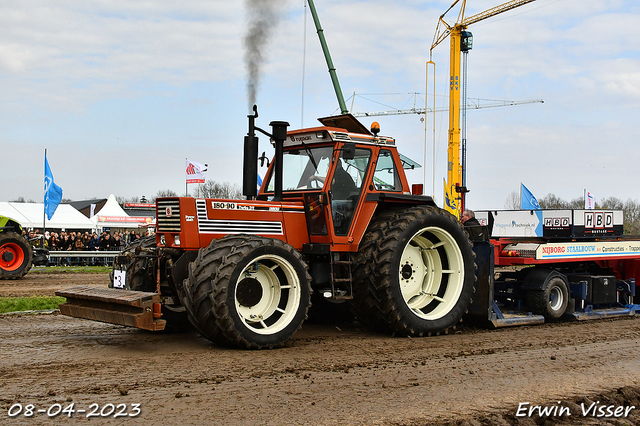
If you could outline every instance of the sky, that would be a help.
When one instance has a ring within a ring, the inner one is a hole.
[[[158,191],[171,190],[181,195],[196,188],[185,188],[185,158],[208,164],[207,179],[241,185],[243,140],[250,108],[245,40],[255,18],[255,2],[246,1],[5,0],[0,7],[0,201],[27,200],[42,202],[45,150],[56,183],[63,188],[65,199],[153,197]],[[566,200],[582,197],[585,188],[597,198],[640,199],[636,169],[640,161],[640,50],[633,35],[640,26],[640,4],[635,0],[539,0],[469,26],[475,40],[468,58],[468,98],[496,100],[544,100],[540,103],[467,111],[467,207],[477,210],[505,208],[506,199],[523,184],[539,199],[551,193]],[[355,113],[425,107],[425,91],[438,108],[447,106],[449,57],[448,39],[430,52],[438,18],[453,1],[317,0],[315,4],[348,107]],[[318,126],[317,118],[339,113],[338,104],[312,19],[304,0],[259,0],[268,30],[259,36],[259,69],[253,72],[259,126],[267,130],[271,120],[289,121],[292,129]],[[382,135],[395,137],[399,151],[426,167],[407,173],[410,183],[424,183],[427,192],[442,206],[443,179],[446,175],[448,114],[438,113],[424,122],[418,114],[362,118],[366,126],[378,120]],[[494,0],[468,0],[466,17],[501,4]],[[432,68],[427,89],[425,64],[431,57],[435,64],[435,89]],[[273,150],[262,136],[259,149],[271,157]],[[457,17],[456,8],[444,18],[452,25]]]

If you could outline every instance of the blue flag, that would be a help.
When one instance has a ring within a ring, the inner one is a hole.
[[[537,200],[533,194],[521,183],[521,210],[540,210],[541,208]]]
[[[62,199],[62,188],[55,184],[51,170],[45,153],[45,168],[44,191],[44,208],[47,217],[50,221],[58,206]]]

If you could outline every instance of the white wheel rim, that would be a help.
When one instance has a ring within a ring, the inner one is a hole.
[[[241,320],[246,327],[256,333],[266,335],[277,333],[289,325],[297,314],[301,299],[301,287],[299,278],[293,266],[285,259],[276,255],[265,255],[256,258],[242,270],[235,287],[235,306]],[[244,279],[251,279],[251,284],[255,288],[259,287],[261,291],[260,297],[248,303],[241,304],[243,298],[237,293],[242,291]],[[285,277],[281,282],[281,276]]]
[[[400,287],[404,301],[414,314],[423,320],[435,320],[443,317],[455,307],[463,290],[465,276],[463,255],[455,239],[446,231],[437,227],[426,227],[416,233],[405,247],[402,254],[399,267],[399,277]]]
[[[555,286],[551,288],[549,296],[549,305],[551,310],[555,311],[559,310],[562,306],[564,301],[564,296],[562,291],[559,287]]]

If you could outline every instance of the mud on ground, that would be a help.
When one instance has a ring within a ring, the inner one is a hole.
[[[131,424],[310,425],[427,425],[587,424],[640,425],[640,318],[553,324],[491,330],[478,329],[469,323],[451,335],[420,339],[400,338],[369,332],[356,323],[345,325],[305,325],[285,349],[258,351],[246,351],[217,347],[195,333],[171,335],[154,333],[57,315],[0,316],[0,424],[52,424],[45,411],[74,404],[76,411],[97,404],[102,409],[112,403],[134,413],[133,404],[140,404],[140,415],[125,420]],[[108,285],[108,274],[29,274],[21,281],[0,281],[0,296],[31,295],[53,295],[55,290],[81,284]],[[124,418],[109,417],[86,419],[87,413],[75,413],[70,417],[58,415],[55,423],[82,424],[120,424]],[[581,414],[595,403],[599,407],[630,407],[629,417],[615,418]],[[10,418],[9,411],[20,406],[45,410],[28,418],[23,413]],[[527,414],[531,407],[563,412],[562,416]]]

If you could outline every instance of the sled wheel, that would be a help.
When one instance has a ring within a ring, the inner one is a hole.
[[[0,278],[5,279],[17,279],[22,277],[31,269],[33,258],[33,249],[25,238],[14,232],[9,231],[0,233]]]
[[[566,282],[561,277],[555,276],[547,281],[542,291],[531,290],[527,292],[527,305],[531,308],[533,312],[544,316],[546,320],[554,321],[560,318],[565,312],[567,308],[569,300],[569,295]]]
[[[216,342],[219,331],[234,345],[249,349],[281,347],[301,326],[306,317],[310,304],[311,289],[307,267],[298,251],[283,241],[250,235],[234,235],[215,240],[206,249],[201,249],[196,260],[190,265],[189,280],[185,280],[184,291],[189,294],[190,306],[197,328],[207,337]]]
[[[419,206],[396,212],[391,218],[385,218],[385,225],[378,220],[373,221],[363,240],[355,261],[354,280],[358,289],[354,302],[357,312],[369,313],[360,321],[367,325],[371,320],[378,329],[383,322],[392,331],[400,335],[419,336],[446,333],[460,320],[471,300],[475,278],[475,267],[472,246],[460,223],[450,214],[435,207]]]

